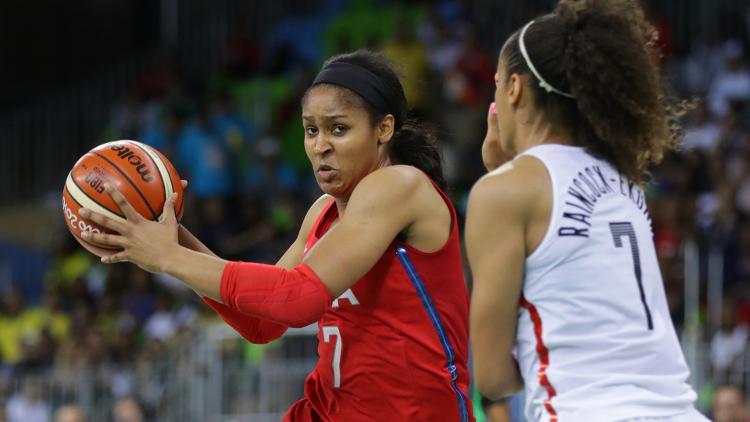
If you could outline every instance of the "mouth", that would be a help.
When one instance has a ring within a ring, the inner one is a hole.
[[[321,180],[325,182],[330,182],[335,176],[338,170],[328,165],[325,164],[318,166],[316,172]]]

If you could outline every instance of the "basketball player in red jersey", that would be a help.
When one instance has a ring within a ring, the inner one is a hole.
[[[401,83],[389,64],[377,53],[358,51],[329,59],[302,100],[305,149],[324,195],[313,204],[303,221],[299,236],[275,266],[225,261],[215,256],[186,230],[177,227],[171,200],[165,207],[165,218],[156,223],[139,217],[118,191],[108,190],[129,219],[124,225],[88,211],[91,219],[121,234],[117,235],[94,235],[89,238],[124,250],[101,258],[106,263],[130,261],[151,272],[167,272],[196,290],[223,318],[249,341],[263,344],[282,335],[288,326],[299,327],[318,321],[319,363],[305,383],[305,396],[286,413],[285,421],[473,421],[468,393],[468,297],[463,276],[455,210],[445,194],[440,157],[431,136],[414,121],[405,120],[408,108]]]

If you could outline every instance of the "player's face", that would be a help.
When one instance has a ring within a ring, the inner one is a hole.
[[[302,114],[305,133],[305,150],[313,169],[316,180],[323,191],[337,198],[348,198],[356,185],[367,175],[378,168],[384,163],[386,155],[384,144],[379,138],[378,128],[373,126],[367,112],[348,90],[328,85],[321,85],[312,88],[307,94],[302,106]]]

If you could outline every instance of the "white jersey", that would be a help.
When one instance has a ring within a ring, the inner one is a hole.
[[[671,321],[654,246],[651,225],[643,192],[638,186],[631,183],[608,163],[592,156],[579,147],[545,144],[531,148],[520,155],[532,156],[544,163],[551,179],[553,196],[552,212],[548,230],[539,246],[526,260],[516,342],[517,357],[526,388],[526,418],[530,421],[548,421],[571,422],[588,421],[605,422],[647,417],[671,417],[692,412],[696,395],[687,382],[689,372]]]

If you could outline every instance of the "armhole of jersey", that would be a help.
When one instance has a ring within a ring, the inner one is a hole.
[[[527,151],[520,155],[531,157],[542,163],[548,178],[550,182],[552,195],[552,205],[548,222],[548,226],[541,241],[537,246],[526,258],[527,261],[541,255],[551,241],[556,221],[557,212],[559,205],[556,197],[557,191],[554,177],[551,170],[548,165],[542,157],[531,151]]]
[[[423,251],[412,246],[405,242],[395,241],[398,245],[403,247],[409,251],[424,256],[430,256],[438,254],[446,250],[450,244],[453,237],[458,235],[457,212],[451,200],[445,192],[438,186],[436,182],[429,177],[425,172],[418,168],[432,185],[434,189],[442,199],[448,209],[450,215],[451,221],[449,236],[440,248],[432,252]]]
[[[309,246],[311,241],[315,239],[319,239],[318,233],[321,224],[324,220],[329,212],[332,206],[335,206],[335,199],[331,199],[329,203],[324,206],[320,213],[316,218],[307,236],[305,244]]]

